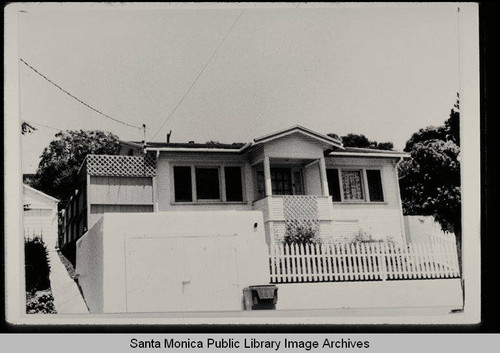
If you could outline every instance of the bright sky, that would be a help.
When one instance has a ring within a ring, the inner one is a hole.
[[[173,130],[171,142],[197,141],[246,142],[262,135],[298,124],[322,133],[362,133],[372,140],[393,142],[400,150],[414,131],[429,125],[441,125],[447,118],[459,91],[458,58],[458,28],[456,4],[400,5],[381,6],[337,6],[325,8],[247,8],[182,103],[154,140],[164,142],[167,131]],[[214,52],[240,13],[242,8],[208,9],[161,9],[143,10],[113,7],[93,10],[75,10],[62,6],[60,10],[46,11],[29,7],[26,13],[19,13],[19,57],[77,97],[104,113],[133,125],[147,124],[147,139],[151,139],[181,99]],[[142,132],[109,120],[80,104],[21,64],[21,119],[59,129],[99,129],[113,132],[123,140],[142,140]],[[22,137],[23,173],[35,172],[42,149],[53,139],[56,131],[36,125],[40,130]]]

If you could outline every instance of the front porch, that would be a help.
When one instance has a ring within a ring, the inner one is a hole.
[[[272,158],[264,156],[262,161],[253,165],[253,171],[256,199],[253,204],[253,209],[263,211],[266,236],[266,243],[271,244],[282,240],[288,230],[300,227],[310,229],[320,237],[332,237],[332,199],[329,194],[325,162],[323,157],[315,159],[309,158]]]

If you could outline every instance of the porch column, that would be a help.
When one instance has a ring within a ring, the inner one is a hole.
[[[264,156],[264,168],[265,188],[265,193],[266,197],[272,195],[271,173],[270,170],[270,161],[268,156]]]
[[[329,196],[329,191],[327,178],[325,160],[323,156],[319,159],[319,162],[320,172],[322,188],[323,196]]]

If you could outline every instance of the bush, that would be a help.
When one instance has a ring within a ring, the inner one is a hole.
[[[26,314],[35,314],[39,313],[44,314],[52,314],[56,313],[53,301],[53,296],[48,292],[39,292],[34,295],[27,293]]]
[[[293,226],[287,224],[284,238],[283,243],[288,245],[295,244],[301,245],[314,244],[318,244],[321,242],[318,235],[318,229],[312,226],[299,225]]]
[[[50,285],[49,275],[50,271],[50,267],[47,256],[48,256],[47,249],[43,241],[39,238],[34,238],[25,241],[25,270],[26,292],[36,292],[34,291],[49,289]]]

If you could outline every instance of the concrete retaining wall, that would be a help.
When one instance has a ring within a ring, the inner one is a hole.
[[[417,280],[362,282],[313,283],[279,284],[277,310],[302,309],[326,309],[349,308],[407,308],[430,307],[447,307],[451,310],[462,308],[462,297],[460,279],[434,279],[432,280]]]

